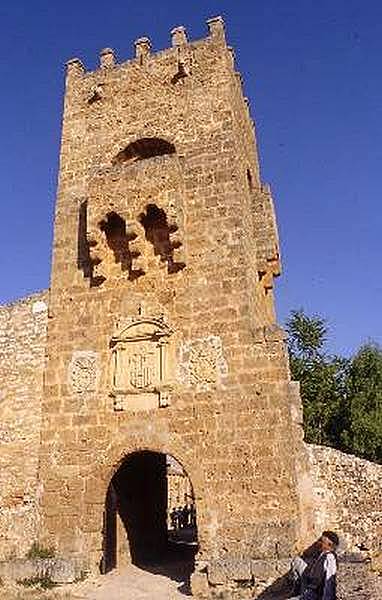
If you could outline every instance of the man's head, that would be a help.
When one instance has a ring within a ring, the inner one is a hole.
[[[335,551],[339,544],[339,539],[337,534],[332,531],[324,531],[321,535],[319,542],[320,548],[322,552],[331,552]]]

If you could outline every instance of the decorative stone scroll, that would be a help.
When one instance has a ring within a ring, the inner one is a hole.
[[[97,376],[97,354],[92,351],[75,351],[73,354],[69,367],[69,382],[72,389],[76,393],[92,392],[96,390]]]
[[[140,316],[128,320],[111,339],[112,354],[112,389],[111,394],[114,399],[114,407],[115,411],[128,410],[146,410],[169,405],[172,387],[170,376],[170,369],[173,362],[169,347],[169,341],[172,331],[161,317]]]

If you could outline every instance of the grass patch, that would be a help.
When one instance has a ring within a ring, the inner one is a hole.
[[[47,559],[52,558],[55,556],[55,552],[53,548],[46,548],[42,546],[41,546],[36,542],[34,542],[28,552],[26,556],[29,559]]]
[[[23,579],[16,582],[25,587],[39,587],[42,589],[53,589],[57,585],[52,581],[50,577],[46,576],[39,577],[37,576]]]

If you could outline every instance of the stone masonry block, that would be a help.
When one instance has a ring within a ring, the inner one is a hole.
[[[250,559],[231,557],[233,558],[224,558],[211,561],[208,566],[208,581],[213,585],[223,584],[232,581],[248,581],[252,579],[251,567],[251,563]]]
[[[211,598],[207,575],[206,573],[194,572],[191,576],[191,585],[192,595],[196,598],[202,600],[207,600]]]

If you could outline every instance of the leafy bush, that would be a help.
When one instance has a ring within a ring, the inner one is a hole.
[[[39,545],[37,542],[33,542],[33,543],[26,556],[27,556],[28,559],[37,559],[35,558],[44,559],[53,558],[55,554],[55,552],[53,548],[43,548],[45,547]]]
[[[16,581],[19,585],[23,585],[25,587],[39,587],[43,589],[51,589],[57,585],[52,581],[50,577],[46,576],[39,577],[38,576],[32,577]]]

